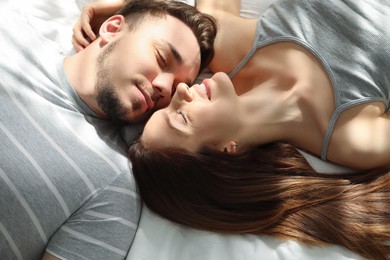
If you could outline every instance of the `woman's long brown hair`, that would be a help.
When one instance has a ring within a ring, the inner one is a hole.
[[[370,259],[387,259],[390,255],[390,182],[390,169],[384,169],[355,174],[333,175],[316,173],[298,151],[290,145],[278,143],[262,146],[253,151],[236,155],[214,151],[204,151],[195,154],[175,149],[147,150],[140,141],[136,141],[129,150],[129,157],[132,163],[133,172],[142,198],[146,206],[159,215],[174,222],[199,229],[227,233],[237,233],[264,234],[286,239],[291,239],[313,245],[334,244],[342,245],[352,251]]]

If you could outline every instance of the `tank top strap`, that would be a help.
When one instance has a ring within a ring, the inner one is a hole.
[[[256,29],[254,41],[252,46],[248,53],[245,56],[237,65],[228,75],[231,78],[237,74],[247,63],[249,60],[253,55],[257,49],[258,47],[260,33],[260,29],[259,25],[260,21],[259,19],[256,26]]]

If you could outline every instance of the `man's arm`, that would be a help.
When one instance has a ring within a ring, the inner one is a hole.
[[[197,0],[196,3],[196,8],[200,11],[209,14],[213,15],[214,12],[222,11],[238,16],[240,15],[240,10],[241,0]]]
[[[80,15],[73,28],[73,33],[72,42],[77,52],[81,50],[88,46],[91,41],[96,40],[96,33],[103,22],[121,8],[126,2],[131,0],[97,0],[85,5]]]
[[[212,16],[216,19],[218,26],[218,30],[214,45],[215,54],[208,68],[213,72],[221,71],[229,74],[234,68],[243,58],[251,48],[254,40],[257,21],[240,17],[240,5],[241,1],[237,0],[197,0],[196,6],[198,10]]]

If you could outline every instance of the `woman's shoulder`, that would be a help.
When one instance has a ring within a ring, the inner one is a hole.
[[[388,166],[390,166],[390,111],[386,111],[382,102],[372,102],[355,106],[341,113],[335,125],[330,142],[327,159],[334,162],[358,169],[367,169]]]
[[[221,72],[230,73],[234,68],[247,54],[252,48],[255,38],[257,20],[253,19],[247,19],[225,12],[219,12],[218,16],[216,17],[219,25],[217,37],[214,44],[215,50],[214,58],[213,59],[209,66],[210,70],[214,72],[223,71]]]

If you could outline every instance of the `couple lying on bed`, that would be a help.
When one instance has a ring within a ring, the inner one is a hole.
[[[129,156],[142,199],[151,210],[175,222],[201,229],[232,233],[263,233],[314,244],[331,243],[339,244],[368,258],[385,259],[390,253],[390,246],[382,242],[390,239],[390,111],[390,50],[387,43],[390,38],[390,30],[383,26],[390,22],[390,4],[379,1],[350,0],[336,1],[306,1],[292,0],[276,1],[258,21],[239,18],[240,1],[204,0],[196,2],[198,9],[215,17],[219,27],[214,45],[216,54],[208,67],[215,75],[191,87],[184,83],[178,84],[169,106],[154,113],[146,123],[142,136],[130,147]],[[347,175],[323,175],[315,172],[294,147],[300,148],[323,159],[363,171]],[[93,38],[88,19],[79,25]],[[86,41],[79,35],[75,42],[82,46]],[[170,63],[162,57],[164,67]]]

